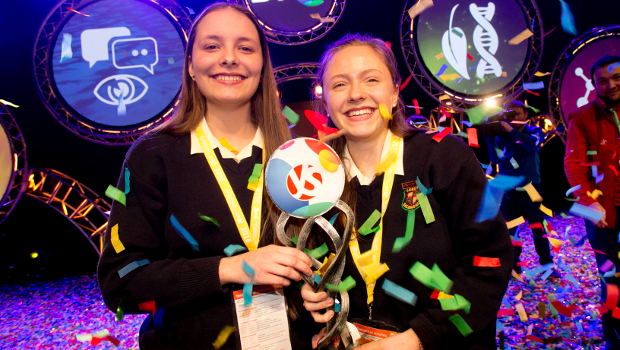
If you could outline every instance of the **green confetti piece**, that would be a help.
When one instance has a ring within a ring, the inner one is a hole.
[[[309,255],[317,260],[321,258],[329,252],[329,249],[325,242],[322,245],[312,250],[307,251],[308,255]]]
[[[125,206],[126,206],[126,197],[125,193],[124,193],[113,186],[109,185],[105,192],[105,195],[110,198],[120,203]]]
[[[170,64],[174,64],[174,59],[175,58],[171,57],[169,58],[168,59],[168,63]]]
[[[363,235],[366,235],[370,233],[376,232],[379,228],[372,229],[373,226],[379,221],[381,217],[381,213],[377,210],[375,209],[373,212],[365,222],[359,227],[358,232]]]
[[[432,270],[428,268],[423,264],[417,261],[410,269],[409,271],[413,277],[421,283],[428,287],[432,289],[438,289],[437,286],[433,284],[432,280],[433,274]]]
[[[466,133],[462,132],[458,132],[457,135],[462,137],[464,138],[468,138],[468,135]]]
[[[200,213],[198,214],[201,219],[206,222],[212,223],[218,227],[220,227],[218,221],[208,216],[204,215]]]
[[[441,270],[435,263],[432,268],[432,280],[433,285],[437,286],[439,290],[440,290],[446,294],[450,294],[451,286],[452,288],[453,283]]]
[[[292,109],[287,106],[285,106],[282,111],[282,113],[289,122],[291,124],[296,125],[299,121],[300,118],[298,114],[293,111]]]
[[[409,244],[412,238],[413,234],[415,219],[415,210],[408,210],[406,226],[405,235],[404,237],[399,237],[395,240],[392,251],[394,253],[400,252],[403,248]]]
[[[299,281],[296,285],[296,288],[299,289],[301,289],[303,287],[304,281],[305,280],[303,280]]]
[[[504,110],[503,108],[496,106],[490,106],[484,103],[476,107],[470,109],[465,112],[469,117],[470,122],[474,124],[478,124],[485,119],[494,115],[495,115]]]
[[[568,218],[568,216],[563,212],[559,214],[564,218]]]
[[[518,169],[519,167],[519,165],[515,159],[511,157],[510,162],[514,169]]]
[[[422,210],[423,215],[425,219],[426,224],[429,224],[435,221],[435,218],[427,196],[421,193],[417,193],[416,196]]]
[[[447,311],[451,311],[463,309],[468,314],[472,304],[459,294],[455,294],[453,298],[447,298],[439,299],[441,306],[442,310]]]
[[[590,150],[592,151],[587,151],[586,154],[589,155],[597,155],[597,151],[595,150]]]
[[[473,333],[473,331],[470,327],[460,315],[456,314],[452,315],[449,319],[457,328],[463,336],[467,336],[472,333]]]
[[[224,249],[224,253],[229,257],[247,249],[246,247],[239,245],[231,244]]]
[[[549,294],[547,294],[547,298],[549,302],[549,306],[553,315],[555,316],[559,316],[557,315],[559,314],[557,310],[553,305],[552,302],[556,300],[555,299],[553,295]]]
[[[260,177],[262,170],[262,164],[258,163],[257,162],[254,166],[251,176],[249,177],[248,182],[257,182]]]
[[[350,276],[347,277],[347,278],[336,286],[333,285],[328,283],[326,284],[326,288],[331,291],[348,291],[356,286],[356,281]]]
[[[536,114],[541,112],[542,111],[532,106],[526,106],[526,107],[531,109],[535,114],[536,112]]]
[[[463,36],[464,35],[455,28],[453,28],[452,30],[452,34],[453,33],[457,35],[462,38]]]
[[[290,239],[292,240],[291,241],[296,245],[297,245],[297,243],[298,237],[294,237]]]
[[[124,311],[126,303],[127,295],[124,293],[121,297],[119,304],[117,308],[116,317],[116,321],[122,321],[124,316]]]
[[[382,288],[386,294],[392,297],[409,304],[415,306],[417,300],[417,296],[412,292],[392,282],[385,278]]]

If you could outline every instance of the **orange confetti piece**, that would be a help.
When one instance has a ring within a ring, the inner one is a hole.
[[[468,145],[471,147],[480,147],[478,142],[478,138],[477,131],[475,128],[469,128],[467,129],[468,141]]]
[[[440,54],[439,52],[439,54],[435,56],[437,60],[442,59],[440,58],[444,58],[444,55],[442,51]]]

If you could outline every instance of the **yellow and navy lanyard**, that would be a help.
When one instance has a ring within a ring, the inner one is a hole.
[[[263,190],[263,174],[259,177],[257,185],[253,196],[251,210],[251,220],[249,226],[228,179],[208,140],[206,135],[200,125],[195,130],[200,146],[225,198],[238,229],[242,239],[249,251],[253,251],[257,248],[260,237],[261,214]]]
[[[396,157],[386,170],[383,178],[382,191],[381,217],[379,230],[375,234],[371,248],[372,254],[372,264],[377,264],[380,262],[382,239],[383,221],[383,217],[386,211],[390,197],[393,185],[396,166],[398,158]],[[357,239],[357,232],[354,232],[349,243],[349,246],[353,260],[366,285],[367,291],[367,304],[371,304],[374,299],[373,297],[376,279],[368,275],[364,272],[364,268],[360,265],[359,261],[361,253]],[[389,152],[386,157],[393,157],[394,152],[397,156],[402,144],[402,138],[393,134],[391,139]]]

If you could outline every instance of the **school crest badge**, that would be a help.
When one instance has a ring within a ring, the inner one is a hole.
[[[401,184],[401,186],[404,191],[404,197],[402,203],[402,208],[406,210],[413,210],[419,208],[420,204],[419,203],[416,196],[420,191],[417,186],[415,181],[410,181]]]

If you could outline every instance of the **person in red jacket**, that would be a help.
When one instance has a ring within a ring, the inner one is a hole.
[[[609,259],[620,269],[618,236],[620,226],[617,222],[620,211],[620,196],[618,174],[620,143],[620,123],[617,116],[620,111],[620,56],[605,56],[597,61],[591,68],[591,74],[597,95],[596,100],[570,113],[565,156],[565,170],[568,181],[572,187],[580,185],[580,189],[573,193],[578,203],[604,213],[598,222],[593,222],[594,227],[588,231],[588,238],[592,247],[607,254],[597,254],[597,263],[599,267]],[[620,320],[613,318],[610,312],[603,316],[603,332],[607,344],[606,349],[620,349]],[[606,278],[606,283],[620,285],[619,280],[613,276]],[[602,282],[602,301],[606,300],[607,286]],[[597,197],[592,194],[597,189],[603,193]]]

